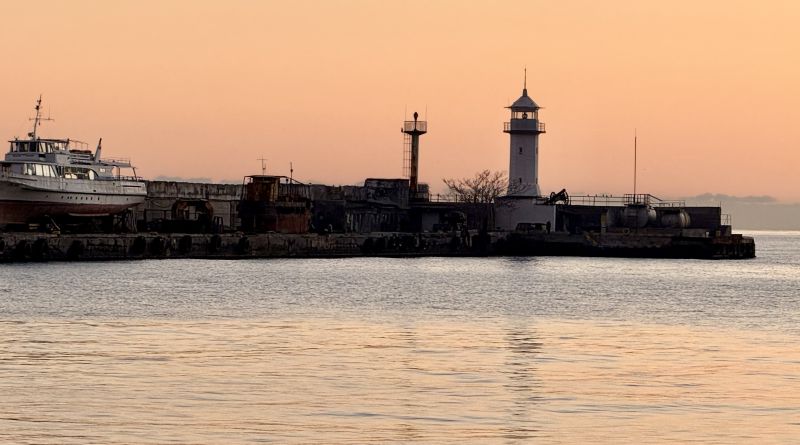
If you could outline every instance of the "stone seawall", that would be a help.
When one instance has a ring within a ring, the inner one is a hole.
[[[752,237],[744,237],[738,234],[714,236],[686,236],[678,234],[638,233],[605,233],[585,232],[581,234],[554,233],[550,234],[510,234],[505,238],[499,240],[497,249],[507,255],[578,256],[649,258],[735,259],[755,258],[755,243]]]
[[[49,261],[150,259],[163,258],[274,258],[299,257],[404,256],[465,256],[490,254],[483,249],[497,242],[491,239],[474,247],[471,239],[445,234],[411,234],[389,233],[355,234],[245,234],[241,233],[221,234],[116,234],[58,235],[27,233],[0,233],[0,261]]]
[[[500,232],[486,234],[418,233],[324,234],[251,234],[237,233],[215,234],[175,234],[153,233],[127,234],[51,234],[14,232],[0,234],[0,262],[157,259],[172,258],[255,258],[385,256],[526,256],[549,255],[724,259],[751,258],[755,256],[755,245],[752,238],[736,235],[712,237],[694,237],[629,234],[599,235],[595,233],[571,234],[560,233],[520,234]]]

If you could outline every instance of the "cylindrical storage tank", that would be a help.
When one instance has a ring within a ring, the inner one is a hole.
[[[638,204],[631,204],[626,206],[623,213],[626,227],[631,228],[642,228],[655,222],[657,217],[656,212],[654,209],[646,205]]]
[[[661,216],[661,226],[669,228],[685,228],[689,226],[691,222],[691,219],[688,213],[683,209],[664,211]]]

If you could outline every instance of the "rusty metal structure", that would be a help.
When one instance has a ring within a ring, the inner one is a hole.
[[[418,121],[418,112],[414,112],[413,117],[414,121],[405,121],[401,131],[405,134],[404,151],[404,173],[409,179],[409,190],[411,200],[426,200],[428,195],[421,193],[418,182],[419,178],[419,144],[420,136],[427,133],[427,121]]]
[[[242,189],[242,196],[238,205],[238,212],[241,223],[241,229],[246,232],[256,232],[260,233],[271,232],[290,234],[305,233],[309,232],[311,217],[311,203],[308,186],[285,176],[255,175],[246,177]]]

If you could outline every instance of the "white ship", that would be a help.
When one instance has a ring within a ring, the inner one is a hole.
[[[39,96],[35,109],[33,129],[28,135],[28,139],[15,139],[10,141],[10,150],[0,162],[0,228],[13,224],[24,224],[47,218],[54,218],[66,216],[107,216],[121,213],[144,202],[146,194],[146,184],[136,174],[135,169],[127,159],[101,159],[101,139],[94,153],[87,149],[89,144],[69,139],[46,139],[37,136],[37,130],[42,120],[40,109],[42,100]]]

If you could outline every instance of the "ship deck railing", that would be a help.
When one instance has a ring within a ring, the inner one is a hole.
[[[68,139],[66,149],[72,151],[70,150],[89,151],[89,144],[86,142],[78,140]]]
[[[141,177],[135,176],[98,176],[93,180],[104,181],[129,181],[140,182],[144,180]]]
[[[123,167],[128,166],[132,163],[130,158],[106,158],[104,157],[99,160],[100,163],[106,163],[104,164],[123,166]]]

